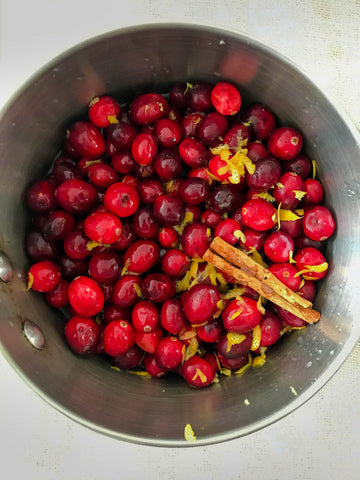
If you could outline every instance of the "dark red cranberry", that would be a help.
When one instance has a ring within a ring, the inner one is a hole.
[[[51,173],[54,180],[55,186],[57,187],[64,182],[68,180],[74,179],[78,179],[83,180],[84,176],[83,171],[75,163],[72,165],[68,163],[61,163],[54,166]]]
[[[76,228],[68,235],[64,239],[64,245],[63,243],[65,253],[72,259],[83,259],[89,256],[91,251],[89,245],[90,239],[86,235],[82,228]]]
[[[200,82],[192,85],[189,90],[189,107],[194,111],[201,112],[205,112],[210,110],[214,107],[211,100],[211,92],[214,86],[205,82]]]
[[[132,144],[134,139],[137,134],[137,130],[132,126],[127,123],[121,121],[117,123],[109,125],[106,129],[106,134],[107,138],[117,150],[122,151],[126,151],[130,150]]]
[[[309,178],[304,181],[304,189],[306,193],[306,194],[303,199],[304,204],[318,205],[319,204],[323,201],[324,196],[324,192],[323,188],[321,184],[318,180]]]
[[[251,251],[253,248],[257,251],[261,250],[268,233],[267,231],[261,231],[255,230],[251,228],[244,228],[242,231],[244,236],[239,239],[240,243],[247,251]]]
[[[307,247],[313,247],[320,251],[323,251],[325,246],[324,242],[312,240],[304,234],[303,233],[294,238],[294,245],[295,251],[297,251]]]
[[[151,163],[147,165],[139,165],[137,162],[134,169],[134,173],[139,181],[146,179],[156,178],[155,177],[155,175],[154,162]]]
[[[224,143],[229,146],[231,151],[236,152],[239,147],[248,148],[247,143],[250,139],[250,128],[242,123],[236,123],[228,130],[224,138]]]
[[[135,343],[135,331],[130,323],[123,319],[111,321],[105,328],[102,341],[105,353],[113,357],[125,354]]]
[[[68,303],[68,288],[69,284],[66,280],[62,278],[55,288],[51,290],[45,294],[45,299],[49,305],[55,308],[61,308],[65,307]]]
[[[112,321],[113,320],[120,319],[124,319],[130,321],[131,321],[131,312],[130,308],[125,307],[121,307],[117,305],[111,304],[113,303],[108,303],[108,304],[104,306],[103,313],[103,323],[106,325]]]
[[[131,224],[126,221],[122,221],[122,229],[120,237],[116,242],[112,244],[112,248],[116,250],[123,251],[127,249],[136,239],[136,236],[132,229],[132,228]]]
[[[174,248],[178,245],[180,238],[179,234],[176,231],[173,227],[169,226],[165,227],[163,227],[159,229],[158,236],[158,243],[165,248]]]
[[[142,292],[145,298],[153,302],[157,303],[161,303],[171,298],[175,295],[176,289],[174,280],[169,276],[165,274],[157,273],[152,274],[148,274],[144,279],[142,285]]]
[[[169,100],[171,104],[177,108],[181,109],[185,109],[188,105],[189,97],[190,97],[189,90],[189,85],[185,82],[179,82],[174,85],[170,88],[169,95]]]
[[[118,181],[119,178],[117,173],[113,169],[110,165],[102,163],[98,163],[91,166],[88,171],[88,175],[90,183],[100,190],[106,190],[109,186]]]
[[[219,310],[218,304],[221,299],[219,291],[215,286],[204,284],[196,284],[183,294],[181,299],[186,317],[193,324],[201,324],[210,321],[215,313]]]
[[[151,332],[155,330],[159,327],[160,323],[159,312],[159,308],[154,304],[146,300],[142,300],[136,304],[133,308],[132,313],[132,323],[135,329],[142,332],[147,333]]]
[[[154,132],[157,139],[161,145],[167,148],[173,147],[179,143],[181,139],[182,135],[181,128],[177,122],[168,118],[161,118],[155,122],[154,128]]]
[[[92,256],[90,260],[88,270],[89,270],[89,274],[95,281],[106,284],[115,282],[120,275],[122,266],[122,262],[121,258],[119,254],[112,250],[107,250],[96,254]]]
[[[227,117],[217,112],[211,112],[204,117],[199,123],[196,129],[195,135],[198,140],[205,146],[212,147],[218,144],[221,140],[225,134],[228,128],[228,122]]]
[[[103,244],[111,244],[115,242],[120,239],[122,228],[122,224],[119,218],[115,215],[113,213],[97,211],[92,213],[85,219],[84,224],[84,230],[86,235],[92,240],[98,243]]]
[[[321,205],[317,205],[317,206],[305,211],[302,224],[303,224],[303,230],[304,234],[312,240],[319,241],[323,241],[327,239],[334,233],[335,229],[335,221],[330,211],[326,207]]]
[[[263,105],[255,104],[250,107],[245,113],[243,117],[243,122],[249,122],[251,131],[254,139],[259,140],[266,140],[274,131],[276,126],[276,122],[275,118],[273,114],[268,108]]]
[[[210,207],[217,212],[222,214],[227,213],[231,213],[235,211],[243,202],[244,198],[242,194],[239,190],[238,185],[224,185],[215,186],[210,193],[209,199]]]
[[[290,312],[278,306],[276,306],[276,312],[282,322],[293,327],[302,327],[307,325],[306,321],[297,316]]]
[[[182,172],[183,166],[182,161],[179,155],[175,150],[170,149],[166,149],[158,153],[154,161],[154,168],[156,173],[160,178],[162,180],[166,181],[174,179],[178,177]]]
[[[243,296],[240,300],[232,300],[222,312],[223,326],[230,332],[242,334],[249,332],[255,328],[260,322],[262,314],[260,312],[257,307],[257,302],[251,298]]]
[[[134,168],[136,164],[136,163],[132,156],[129,152],[116,152],[112,157],[111,162],[113,169],[117,172],[121,174],[126,174],[131,172]]]
[[[275,263],[269,267],[270,272],[278,278],[285,285],[292,290],[296,292],[299,288],[301,283],[301,278],[298,274],[298,270],[294,265],[287,262],[281,263]]]
[[[154,354],[149,353],[145,356],[144,361],[144,366],[147,372],[152,376],[158,378],[162,377],[168,372],[160,367],[157,363],[155,359]]]
[[[256,163],[258,160],[269,157],[270,153],[266,146],[260,142],[251,142],[246,145],[247,153],[246,155],[250,158],[252,162]]]
[[[25,246],[27,254],[36,262],[44,260],[56,260],[58,253],[58,247],[56,241],[48,241],[44,239],[40,232],[32,231],[27,234],[25,242]]]
[[[197,126],[202,119],[203,119],[205,114],[201,112],[194,112],[184,116],[181,121],[181,125],[183,130],[183,137],[185,138],[190,137],[194,137],[195,135],[196,130]]]
[[[203,224],[198,222],[194,222],[187,225],[185,228],[181,237],[181,244],[184,251],[189,257],[196,258],[202,258],[205,252],[210,246],[211,240],[209,236],[207,227]]]
[[[305,154],[301,153],[294,158],[283,163],[282,168],[283,172],[295,172],[304,180],[307,178],[311,170],[311,162]]]
[[[213,368],[210,363],[203,358],[198,355],[194,355],[194,356],[187,360],[182,366],[182,374],[184,378],[189,385],[193,387],[198,388],[204,387],[212,383],[215,377],[215,372]]]
[[[31,266],[27,273],[28,290],[32,289],[32,290],[44,293],[48,292],[54,289],[59,283],[61,279],[61,271],[59,266],[55,263],[51,261],[47,260],[42,260],[44,261],[37,262],[31,265]]]
[[[104,138],[99,130],[91,123],[86,121],[77,121],[69,128],[68,140],[81,156],[89,158],[95,158],[101,156],[105,152],[106,146]]]
[[[67,211],[61,210],[57,210],[48,214],[45,218],[42,225],[42,234],[45,240],[50,241],[57,241],[63,239],[73,230],[75,225],[75,221],[73,215]]]
[[[29,207],[32,211],[37,213],[44,214],[48,213],[56,209],[58,205],[57,200],[55,194],[55,188],[52,184],[47,181],[41,181],[32,185],[27,191],[26,196],[26,200]]]
[[[57,200],[64,210],[74,214],[85,214],[95,207],[98,202],[98,196],[94,187],[86,182],[78,179],[74,179],[72,180],[67,180],[58,187],[56,191],[56,196]]]
[[[143,207],[145,208],[138,209],[136,213],[133,215],[132,228],[135,234],[140,237],[147,239],[155,237],[159,229],[159,223],[154,215],[153,211],[151,207]]]
[[[71,280],[77,276],[86,275],[88,270],[88,261],[85,259],[74,259],[63,253],[60,258],[59,263],[61,268],[62,276],[68,280]]]
[[[291,236],[290,237],[294,239],[301,234],[302,230],[302,218],[300,217],[294,220],[280,220],[280,231],[286,233]],[[296,215],[296,212],[292,212],[295,213]]]
[[[207,200],[209,193],[209,186],[208,182],[200,178],[188,178],[182,181],[180,186],[179,193],[184,202],[191,205],[197,205]]]
[[[244,356],[242,355],[247,355],[251,347],[252,341],[252,337],[250,333],[244,333],[245,338],[239,343],[235,343],[229,342],[229,339],[227,335],[223,336],[216,345],[216,349],[217,353],[227,359],[234,359]]]
[[[303,145],[303,140],[302,136],[299,131],[294,128],[290,127],[283,126],[276,129],[274,131],[268,138],[267,145],[272,155],[282,160],[290,160],[294,158],[299,154],[301,149]]]
[[[160,118],[166,115],[168,108],[167,102],[163,96],[157,93],[152,92],[141,95],[132,101],[130,108],[130,114],[132,119],[136,124],[143,125],[148,125],[153,123]]]
[[[159,247],[157,243],[151,240],[138,240],[129,247],[125,253],[124,258],[124,262],[125,266],[129,272],[134,273],[142,273],[146,272],[152,268],[155,264],[158,259],[159,255]]]
[[[311,280],[305,280],[303,284],[296,293],[304,298],[309,301],[312,302],[314,301],[316,294],[316,289],[315,282]]]
[[[101,311],[104,305],[104,295],[98,283],[94,280],[85,276],[79,276],[70,282],[68,292],[70,304],[77,314],[83,316],[92,317]]]
[[[119,104],[113,97],[106,95],[94,98],[90,103],[88,111],[88,115],[91,122],[96,126],[100,128],[105,127],[115,122],[116,124],[121,109]]]
[[[140,201],[139,196],[134,186],[133,186],[128,183],[119,182],[111,185],[107,190],[104,199],[104,204],[107,209],[119,217],[126,217],[130,216],[134,214],[138,208]]]
[[[135,342],[144,352],[152,354],[154,353],[159,342],[163,337],[163,331],[161,327],[151,332],[143,332],[136,330],[135,333]]]
[[[164,255],[161,260],[161,265],[162,271],[166,274],[170,275],[172,277],[178,277],[184,275],[188,269],[190,265],[190,258],[186,254],[186,253],[181,250],[177,249],[168,249]]]
[[[202,326],[198,327],[197,332],[198,335],[201,340],[208,343],[214,343],[220,340],[226,332],[224,328],[223,324],[220,318],[216,318],[211,320]]]
[[[113,291],[114,285],[113,283],[104,283],[98,282],[101,289],[103,293],[104,297],[104,303],[107,304],[111,304],[112,302]]]
[[[285,172],[279,179],[273,190],[272,194],[279,205],[281,202],[281,208],[286,209],[293,209],[297,207],[305,193],[304,188],[305,190],[304,184],[301,178],[297,173],[293,172]]]
[[[191,137],[186,137],[179,145],[178,150],[181,157],[186,164],[193,168],[199,168],[205,166],[207,162],[208,157],[208,153],[204,145],[200,141],[195,138]]]
[[[161,326],[172,335],[179,335],[183,331],[187,324],[187,320],[180,300],[176,299],[169,299],[163,303],[161,309],[161,313],[160,318],[161,322]]]
[[[287,262],[290,258],[290,254],[293,254],[294,250],[294,243],[291,236],[284,232],[279,231],[270,233],[267,237],[264,242],[264,252],[267,257],[274,262]]]
[[[153,179],[148,179],[146,180],[142,180],[139,184],[137,188],[138,193],[140,198],[140,202],[146,205],[152,205],[157,197],[158,196],[164,193],[162,184],[158,181]]]
[[[222,354],[218,353],[217,355],[220,363],[222,367],[228,369],[233,370],[237,370],[239,369],[248,363],[248,354],[243,354],[234,358],[227,358],[222,355]]]
[[[259,198],[250,200],[245,203],[242,208],[242,218],[245,225],[255,230],[264,231],[268,230],[274,227],[276,223],[276,209],[268,202],[263,199]]]
[[[83,316],[75,315],[65,324],[65,336],[68,344],[75,353],[82,355],[95,353],[101,340],[100,329],[96,322],[90,318]]]
[[[164,194],[157,197],[154,202],[153,206],[154,214],[158,221],[163,224],[170,226],[176,225],[180,223],[183,219],[185,211],[185,207],[184,203],[180,197],[173,195]]]
[[[248,171],[246,174],[246,181],[250,189],[257,191],[264,191],[269,189],[273,187],[279,180],[281,173],[281,167],[279,162],[276,158],[272,157],[266,157],[258,160],[255,164],[255,172],[251,175]]]
[[[113,365],[121,369],[131,369],[135,368],[139,366],[144,356],[144,352],[136,345],[131,346],[124,354],[113,357],[112,360]]]

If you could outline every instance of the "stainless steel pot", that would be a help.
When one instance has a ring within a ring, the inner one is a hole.
[[[100,432],[124,440],[152,445],[175,446],[191,445],[184,438],[184,425],[190,423],[198,439],[196,445],[210,444],[242,436],[268,425],[299,407],[325,384],[345,360],[360,336],[360,288],[358,279],[360,260],[360,144],[358,134],[349,122],[312,82],[309,78],[288,60],[264,45],[244,36],[212,28],[163,24],[130,28],[109,33],[75,47],[54,60],[33,77],[14,96],[3,111],[0,121],[1,202],[0,255],[1,285],[0,338],[4,355],[23,379],[49,403],[73,419]],[[114,94],[125,101],[138,92],[149,90],[164,91],[177,80],[201,80],[215,82],[219,79],[228,79],[237,84],[249,104],[253,100],[267,104],[284,124],[292,124],[302,131],[306,139],[305,151],[318,162],[320,178],[326,190],[326,201],[336,215],[337,233],[328,245],[329,272],[318,293],[315,306],[323,315],[318,324],[293,333],[271,349],[264,367],[250,370],[242,377],[223,377],[220,383],[198,391],[176,378],[149,379],[115,371],[99,358],[79,358],[67,348],[63,335],[64,320],[58,313],[48,307],[40,294],[27,292],[25,275],[29,262],[23,248],[26,217],[23,194],[27,186],[45,173],[68,124],[83,113],[90,99],[105,93]],[[12,265],[12,278],[9,273],[4,251]],[[39,344],[39,328],[45,338],[45,345]]]

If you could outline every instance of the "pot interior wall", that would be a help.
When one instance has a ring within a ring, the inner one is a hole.
[[[186,445],[183,435],[184,424],[191,423],[198,436],[198,444],[211,443],[246,434],[272,422],[296,408],[318,390],[339,367],[351,350],[360,334],[359,325],[355,322],[360,296],[357,268],[360,264],[359,231],[360,156],[357,135],[335,108],[311,82],[285,59],[263,46],[246,38],[218,30],[196,27],[158,25],[123,30],[106,35],[77,47],[57,58],[29,81],[7,106],[1,118],[0,139],[1,176],[0,181],[1,216],[0,247],[11,259],[14,269],[13,281],[1,285],[0,337],[6,357],[39,394],[66,414],[99,431],[132,441],[160,445]],[[220,383],[199,391],[190,388],[177,378],[149,379],[113,370],[106,361],[93,358],[80,358],[70,351],[63,340],[63,317],[47,306],[40,294],[27,292],[25,274],[29,262],[23,246],[28,214],[24,207],[24,193],[28,185],[46,173],[70,123],[84,114],[88,103],[93,97],[106,93],[115,95],[124,103],[138,93],[151,90],[163,92],[176,81],[215,81],[226,78],[238,86],[247,104],[257,101],[268,105],[276,114],[281,123],[298,127],[306,137],[305,152],[318,162],[320,178],[326,190],[326,201],[336,216],[337,232],[329,244],[327,254],[330,261],[330,272],[319,290],[315,307],[323,313],[318,324],[284,337],[271,351],[265,366],[247,372],[243,377],[222,378]],[[24,337],[22,326],[26,319],[36,322],[46,337],[46,347],[41,351],[34,349]]]

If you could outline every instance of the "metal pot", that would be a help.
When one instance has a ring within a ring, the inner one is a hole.
[[[2,113],[0,124],[1,199],[0,256],[0,276],[7,281],[0,284],[1,311],[0,338],[4,355],[23,379],[48,402],[71,418],[100,432],[124,440],[152,445],[175,446],[190,445],[184,438],[184,426],[190,423],[197,436],[197,445],[214,443],[245,435],[270,424],[299,407],[325,384],[345,360],[360,336],[360,290],[358,276],[360,261],[360,143],[358,134],[344,116],[305,75],[287,59],[265,46],[247,37],[212,28],[161,24],[124,29],[95,38],[68,51],[48,64],[14,95]],[[60,314],[47,306],[39,293],[27,292],[25,274],[30,262],[23,249],[27,215],[24,205],[24,192],[29,184],[45,174],[69,123],[84,114],[87,104],[95,96],[110,92],[125,101],[140,92],[153,90],[163,92],[176,81],[202,80],[214,82],[220,79],[228,79],[237,84],[248,103],[255,101],[268,105],[277,115],[281,123],[294,125],[302,131],[306,140],[305,149],[310,158],[318,161],[320,178],[326,191],[326,201],[336,216],[337,232],[328,244],[329,273],[319,289],[315,306],[323,314],[319,323],[284,337],[270,352],[265,366],[249,371],[242,377],[222,377],[221,382],[200,390],[191,389],[179,378],[150,379],[115,371],[100,358],[81,358],[71,352],[65,343],[63,334],[64,320]],[[12,271],[7,264],[7,258],[11,261]]]

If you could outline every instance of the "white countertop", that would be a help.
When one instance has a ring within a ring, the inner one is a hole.
[[[186,449],[167,449],[133,445],[102,436],[75,423],[56,411],[35,394],[15,373],[4,358],[0,357],[0,469],[2,478],[31,480],[166,479],[226,480],[260,478],[266,480],[358,480],[360,475],[360,345],[359,343],[340,370],[320,392],[292,414],[265,429],[243,438],[216,445]],[[95,2],[91,0],[33,0],[29,2],[1,1],[0,55],[0,107],[27,78],[45,63],[66,49],[92,36],[121,27],[142,23],[183,22],[216,26],[247,34],[270,45],[300,65],[324,91],[331,98],[345,111],[356,126],[360,129],[360,0],[290,0],[286,1],[234,0],[213,1],[145,0]]]

